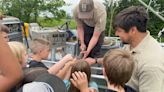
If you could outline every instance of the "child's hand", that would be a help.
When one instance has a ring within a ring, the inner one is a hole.
[[[83,72],[79,72],[81,71],[77,72],[76,72],[72,74],[73,79],[72,77],[70,80],[74,86],[78,88],[81,92],[89,92],[88,84],[87,75]]]
[[[69,54],[66,55],[62,58],[67,61],[73,60],[73,55]]]
[[[66,65],[71,66],[72,67],[76,62],[76,58],[74,58],[74,59],[66,63]]]

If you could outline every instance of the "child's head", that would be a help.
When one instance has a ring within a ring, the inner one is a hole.
[[[77,60],[76,62],[78,63],[76,63],[72,66],[71,73],[71,79],[72,77],[72,73],[80,71],[86,73],[88,81],[89,82],[90,81],[91,73],[90,65],[85,61],[83,60]],[[72,85],[74,84],[71,84],[70,91],[68,92],[80,92],[77,88]]]
[[[10,29],[6,26],[2,24],[0,24],[0,32],[7,43],[9,40],[8,36],[9,30]]]
[[[116,86],[122,86],[122,88],[125,84],[126,83],[130,80],[134,67],[134,62],[130,54],[131,53],[129,53],[126,51],[122,49],[114,49],[116,50],[112,50],[106,53],[103,60],[103,64],[105,72],[105,76],[107,76],[107,78],[111,85],[112,84]]]
[[[50,51],[50,43],[46,40],[41,38],[37,38],[33,40],[31,44],[31,50],[34,55],[38,55],[39,57],[43,59],[47,59]]]
[[[14,41],[10,42],[8,42],[8,44],[13,53],[17,58],[22,67],[24,67],[26,65],[26,61],[27,57],[26,48],[23,43]]]
[[[72,65],[71,74],[77,71],[77,72],[80,71],[86,73],[88,80],[89,81],[90,81],[91,71],[90,66],[86,61],[82,60],[78,60],[76,61],[77,63],[76,62],[73,66]]]

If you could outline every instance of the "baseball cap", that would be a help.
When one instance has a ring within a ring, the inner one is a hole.
[[[67,92],[66,87],[63,81],[64,80],[62,80],[56,76],[45,72],[45,73],[38,75],[32,82],[25,84],[19,89],[18,90],[17,92]]]
[[[93,12],[94,8],[94,4],[93,0],[80,0],[79,6],[79,10],[78,17],[84,19],[88,19],[92,18],[93,14],[94,10]]]

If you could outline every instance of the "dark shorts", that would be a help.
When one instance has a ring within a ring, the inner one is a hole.
[[[105,34],[105,32],[104,30],[101,34],[97,43],[91,51],[89,55],[87,56],[90,57],[95,58],[102,57],[101,52],[101,47],[103,43]],[[86,46],[87,48],[88,46],[90,41],[93,35],[94,31],[94,27],[91,27],[85,24],[83,25],[84,31],[84,42]]]

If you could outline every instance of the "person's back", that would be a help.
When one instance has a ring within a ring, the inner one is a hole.
[[[124,84],[127,83],[129,81],[133,72],[134,66],[134,62],[130,54],[130,52],[129,54],[126,50],[120,49],[116,49],[114,50],[108,51],[105,55],[103,60],[103,64],[104,68],[103,69],[103,73],[107,81],[107,87],[106,92],[136,92],[135,90],[130,87]]]
[[[48,67],[44,65],[41,61],[33,60],[32,59],[29,63],[29,66],[30,68],[35,67],[43,67],[47,69],[48,69]]]

